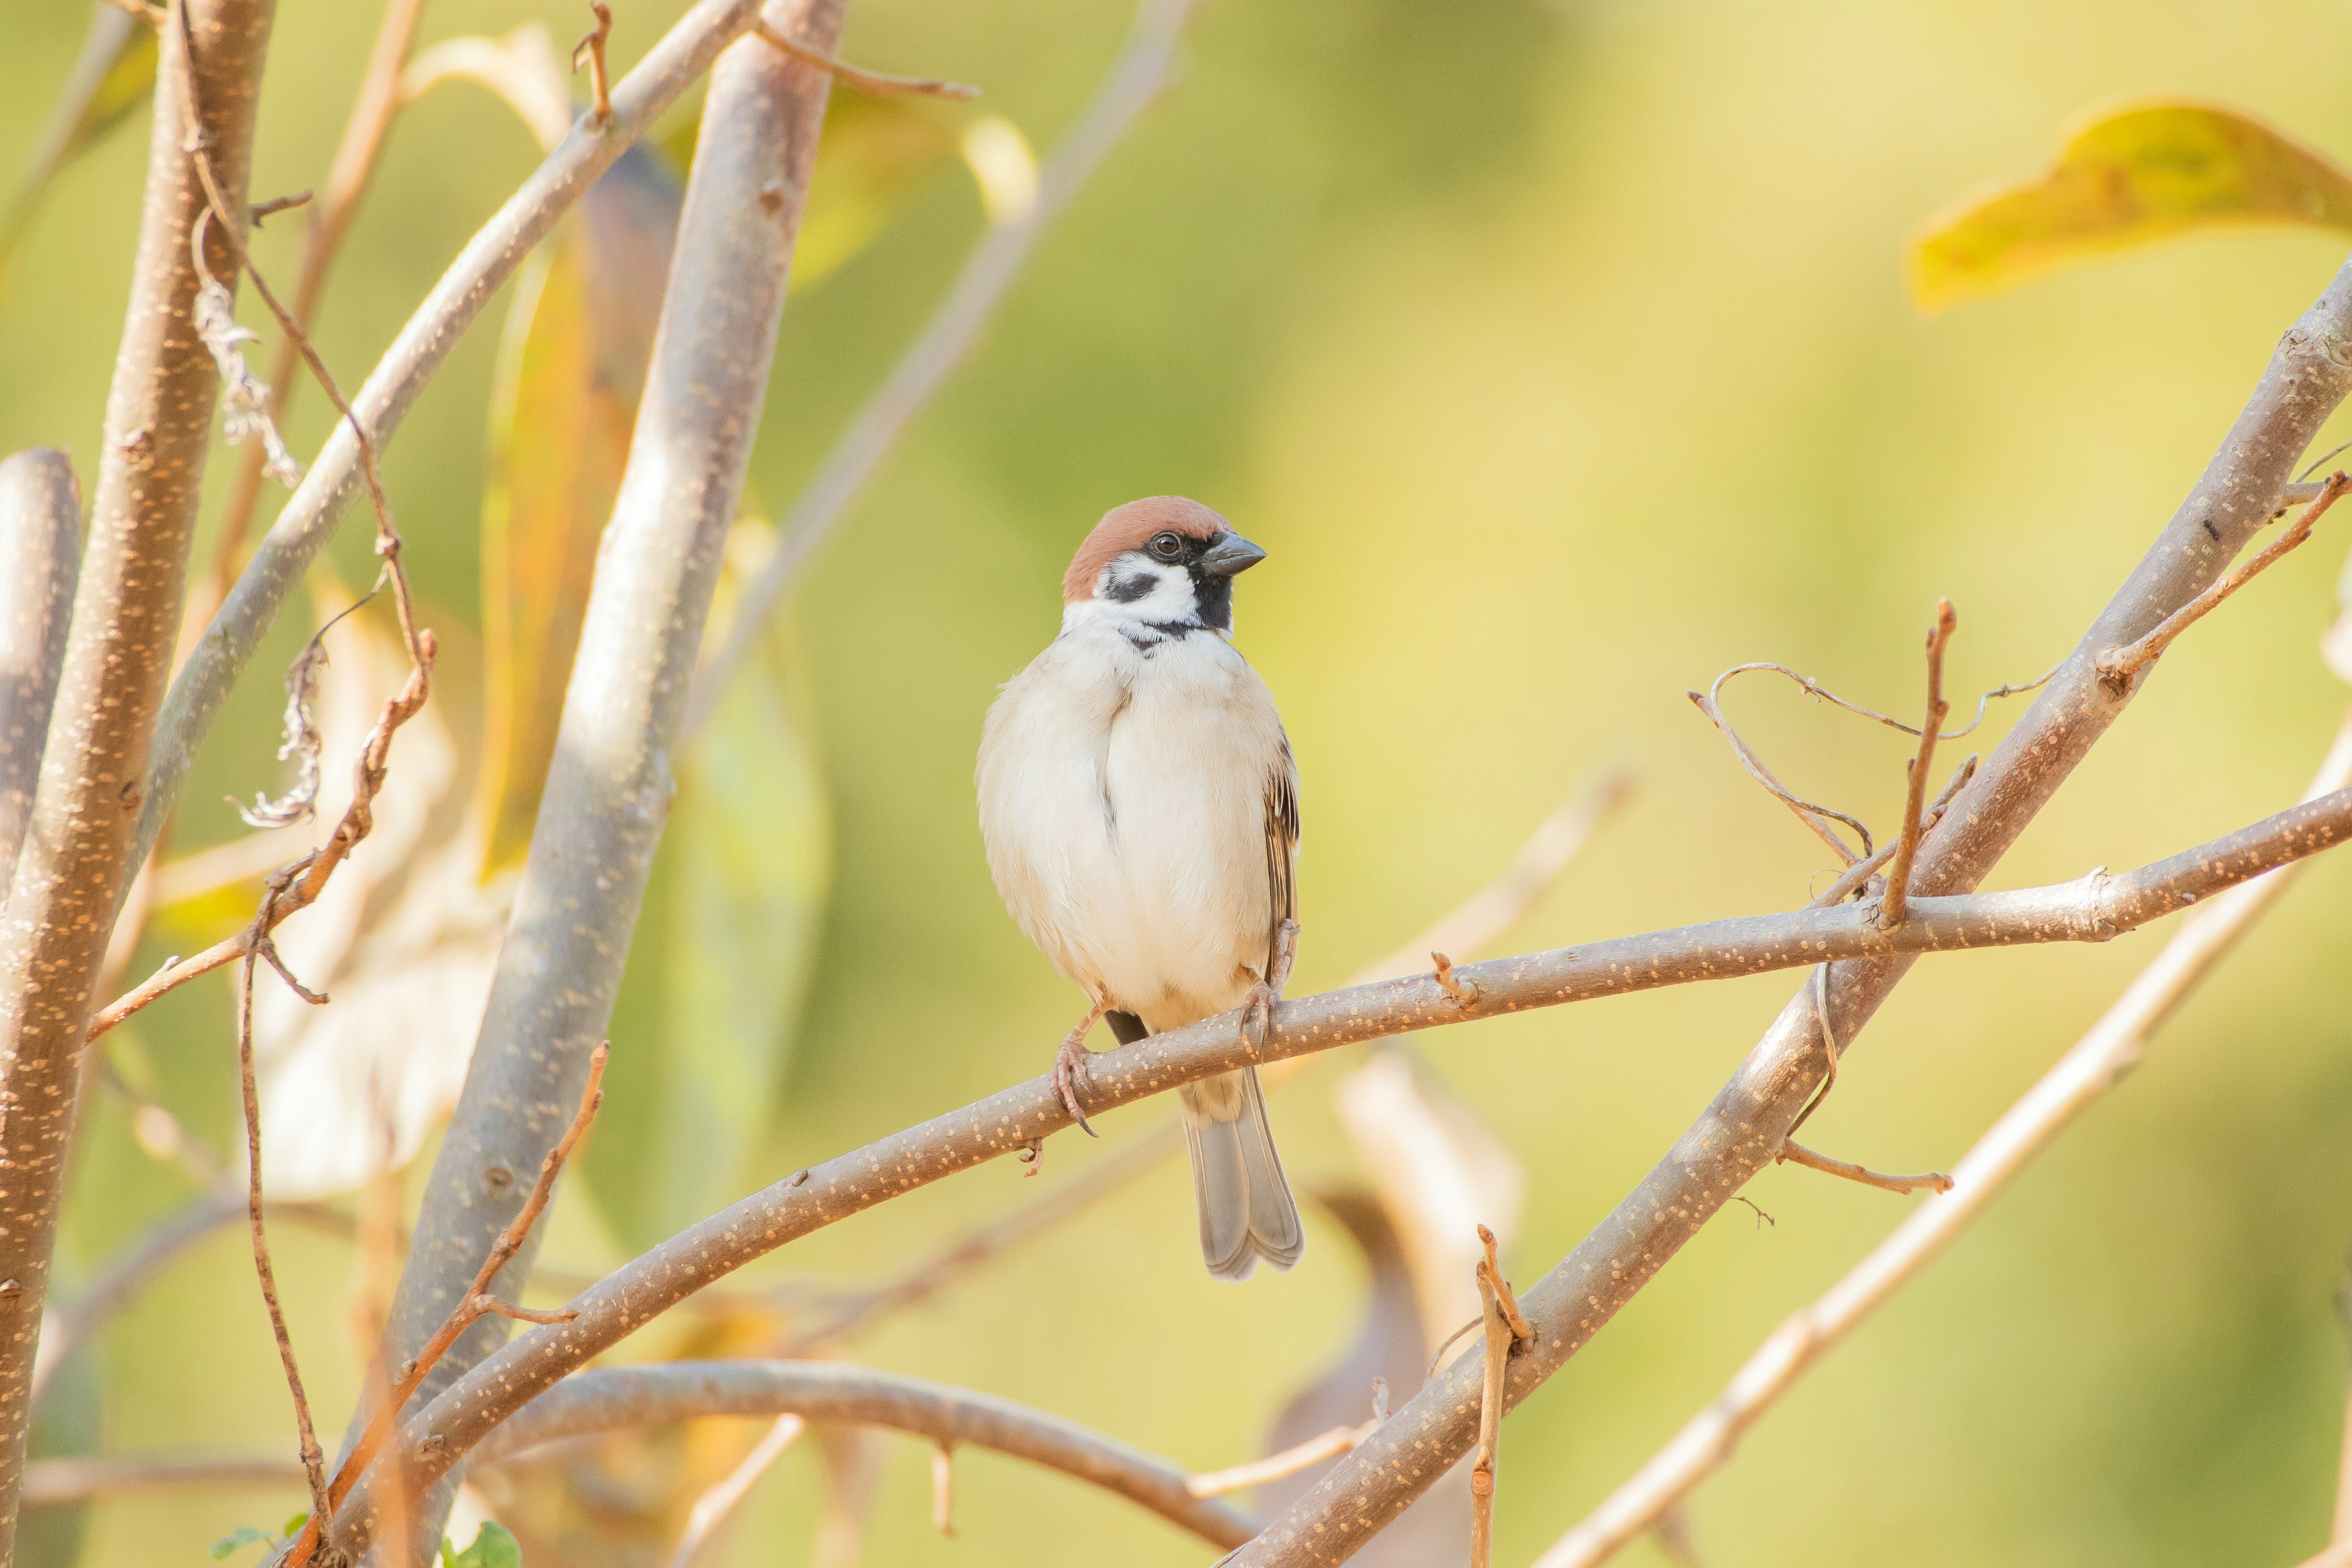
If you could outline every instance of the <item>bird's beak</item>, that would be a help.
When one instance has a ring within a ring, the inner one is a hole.
[[[1201,569],[1213,575],[1232,577],[1265,559],[1266,552],[1237,533],[1227,531],[1219,535],[1216,541],[1200,558],[1198,563]]]

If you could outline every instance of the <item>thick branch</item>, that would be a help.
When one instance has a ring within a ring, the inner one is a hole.
[[[1924,843],[1912,883],[1915,900],[1974,889],[2145,682],[2120,692],[2104,689],[2095,664],[2100,652],[2132,642],[2212,584],[2273,513],[2293,466],[2352,385],[2352,263],[2346,264],[2316,303],[2285,333],[2245,409],[2179,510],[2055,675]],[[1809,984],[1794,996],[1716,1100],[1642,1184],[1523,1299],[1544,1335],[1513,1364],[1509,1395],[1523,1399],[1587,1342],[1759,1169],[1769,1162],[1826,1069],[1822,1026]],[[1236,1556],[1234,1568],[1339,1564],[1401,1512],[1472,1443],[1473,1368],[1457,1364],[1426,1384],[1381,1433],[1334,1466],[1314,1489]],[[1844,965],[1827,986],[1833,1030],[1848,1048],[1909,967],[1907,955]]]
[[[783,521],[775,554],[740,596],[725,640],[696,677],[683,732],[696,733],[794,575],[871,477],[909,421],[925,406],[974,343],[1039,239],[1163,85],[1192,0],[1142,0],[1125,47],[1075,124],[1065,133],[1040,172],[1036,198],[1027,213],[994,226],[977,247],[929,321],[835,444]]]
[[[1538,1559],[1535,1568],[1592,1568],[1660,1522],[1680,1501],[1728,1460],[1738,1440],[1822,1357],[1900,1289],[1975,1220],[2042,1150],[2137,1062],[2150,1036],[2284,894],[2301,866],[2296,862],[2224,892],[2190,916],[2113,1006],[1972,1148],[1956,1169],[1949,1196],[1918,1210],[1819,1300],[1789,1319],[1741,1367],[1723,1394],[1696,1415],[1639,1472]],[[2347,722],[2312,785],[2310,798],[2352,784],[2352,721]]]
[[[80,556],[79,487],[68,455],[54,448],[35,447],[0,461],[0,906],[25,835],[62,666]]]
[[[1185,1470],[1165,1460],[1054,1415],[986,1394],[841,1363],[688,1362],[586,1371],[565,1380],[522,1408],[477,1453],[478,1463],[514,1459],[530,1448],[558,1439],[618,1428],[667,1424],[704,1416],[800,1415],[812,1421],[884,1426],[942,1443],[990,1448],[1060,1472],[1122,1496],[1223,1550],[1236,1546],[1255,1533],[1255,1523],[1224,1502],[1192,1496]]]
[[[2352,837],[2352,791],[2340,792],[2140,870],[2050,887],[1966,897],[1915,899],[1903,927],[1880,929],[1874,903],[1749,917],[1460,966],[1479,992],[1470,1006],[1451,999],[1431,975],[1395,980],[1284,1002],[1261,1048],[1249,1046],[1234,1012],[1093,1057],[1087,1099],[1096,1110],[1129,1103],[1221,1072],[1406,1032],[1645,989],[1819,963],[1827,959],[2058,941],[2101,942],[2284,863]],[[521,1404],[695,1291],[794,1239],[919,1187],[1009,1153],[1072,1123],[1049,1074],[788,1177],[672,1237],[572,1299],[578,1319],[530,1334],[504,1347],[402,1426],[395,1448],[420,1480],[434,1480]],[[1560,1345],[1559,1288],[1549,1279],[1520,1300],[1538,1338],[1513,1361],[1514,1374]],[[1369,1441],[1391,1446],[1393,1420]],[[364,1487],[344,1514],[371,1501]]]
[[[757,16],[758,0],[700,0],[614,89],[614,115],[599,127],[578,121],[531,176],[470,241],[407,322],[352,402],[379,449],[387,444],[433,374],[521,261],[605,171]],[[135,843],[142,858],[169,816],[188,767],[223,703],[291,593],[362,487],[359,446],[347,425],[338,425],[173,682],[157,723],[153,757]]]
[[[134,862],[131,846],[177,620],[217,393],[215,364],[191,325],[199,279],[188,241],[207,198],[189,156],[192,138],[209,149],[214,171],[242,216],[257,89],[273,14],[272,0],[184,0],[185,25],[163,29],[140,237],[127,319],[109,400],[96,497],[45,761],[0,939],[0,1562],[11,1558],[31,1376],[79,1087],[80,1047],[114,915]],[[192,71],[206,119],[191,127],[183,113]],[[213,271],[226,272],[225,232],[214,226]]]
[[[576,1103],[593,1048],[604,1039],[674,785],[669,759],[759,421],[831,78],[747,39],[715,67],[648,376],[613,520],[606,529],[537,826],[463,1091],[436,1158],[393,1313],[386,1364],[405,1362],[470,1292],[469,1280],[522,1198],[513,1173],[543,1159],[564,1124],[539,1109]],[[846,0],[776,0],[768,23],[828,49],[838,37]],[[428,1398],[498,1347],[508,1332],[503,1321],[484,1318],[452,1347],[424,1386]],[[527,1238],[495,1294],[516,1300],[537,1247]],[[437,1519],[414,1539],[437,1539]]]

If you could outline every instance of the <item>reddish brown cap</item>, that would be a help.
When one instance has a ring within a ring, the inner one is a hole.
[[[1065,604],[1092,599],[1102,568],[1119,554],[1139,547],[1162,531],[1205,540],[1232,531],[1230,523],[1220,514],[1196,501],[1181,497],[1159,495],[1129,502],[1107,512],[1081,544],[1064,576]]]

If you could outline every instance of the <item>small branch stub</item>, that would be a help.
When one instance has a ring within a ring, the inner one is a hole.
[[[1474,1005],[1478,1000],[1479,991],[1475,982],[1457,974],[1453,962],[1444,952],[1433,952],[1433,980],[1457,1005],[1465,1008]]]
[[[1792,1142],[1787,1142],[1776,1158],[1826,1173],[1892,1193],[1906,1194],[1927,1189],[1939,1194],[1951,1192],[1955,1184],[1952,1178],[1940,1171],[1910,1175],[1884,1174],[1863,1166],[1824,1156]]]
[[[600,128],[612,121],[612,111],[606,51],[613,23],[612,10],[604,0],[591,0],[590,6],[597,26],[576,44],[570,59],[572,71],[577,73],[584,60],[590,71],[592,93],[591,123]]]

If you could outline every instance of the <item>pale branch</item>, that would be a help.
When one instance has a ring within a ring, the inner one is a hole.
[[[1353,1426],[1336,1426],[1281,1452],[1218,1471],[1198,1473],[1186,1479],[1186,1490],[1195,1498],[1210,1498],[1254,1489],[1287,1477],[1349,1450],[1378,1426],[1377,1418]]]
[[[79,488],[69,457],[53,447],[32,447],[0,461],[0,904],[5,904],[6,888],[25,836],[67,645],[70,610],[79,567],[81,537]]]
[[[1899,839],[1882,846],[1867,857],[1850,865],[1829,887],[1808,902],[1807,908],[1822,908],[1835,905],[1864,888],[1870,879],[1879,873],[1902,845]],[[1920,819],[1922,834],[1932,829],[1961,789],[1972,779],[1979,760],[1973,752],[1962,762],[1934,802],[1927,807]]]
[[[1888,1175],[1858,1164],[1831,1158],[1790,1141],[1784,1141],[1780,1157],[1786,1162],[1885,1191],[1905,1195],[1923,1189],[1945,1194],[1953,1188],[1953,1178],[1938,1171],[1909,1175]]]
[[[768,1431],[729,1474],[705,1490],[692,1505],[687,1523],[670,1560],[670,1568],[690,1568],[711,1546],[720,1530],[755,1484],[805,1429],[805,1419],[796,1414],[778,1416]]]
[[[556,1178],[593,1123],[603,1101],[602,1082],[610,1046],[601,1043],[590,1058],[587,1080],[567,1130],[542,1159],[540,1171],[521,1206],[492,1245],[466,1291],[415,1357],[401,1366],[399,1375],[339,1468],[322,1507],[313,1513],[283,1557],[285,1568],[299,1568],[311,1561],[318,1544],[320,1521],[328,1520],[368,1467],[402,1410],[439,1361],[479,1318],[496,1316],[543,1324],[570,1321],[572,1311],[531,1312],[499,1300],[491,1293],[499,1272],[522,1248],[528,1236],[551,1199]]]
[[[741,594],[721,644],[696,672],[681,734],[688,739],[698,732],[728,681],[763,634],[761,628],[799,570],[868,481],[910,421],[927,405],[976,341],[1044,235],[1166,81],[1181,32],[1195,0],[1140,0],[1127,41],[1076,122],[1063,134],[1040,171],[1035,199],[1027,211],[994,224],[973,252],[929,321],[828,453],[782,522],[775,553]]]
[[[2031,942],[2103,942],[2226,888],[2352,837],[2352,789],[2294,808],[2221,839],[2134,871],[2040,889],[1913,900],[1904,926],[1885,931],[1869,904],[1729,920],[1461,966],[1480,993],[1474,1006],[1458,1004],[1425,975],[1285,1001],[1262,1047],[1252,1046],[1234,1012],[1094,1056],[1087,1099],[1097,1111],[1132,1102],[1213,1075],[1394,1035],[1635,991],[1858,958]],[[572,1298],[578,1318],[508,1343],[404,1424],[393,1447],[424,1482],[437,1479],[523,1402],[703,1287],[789,1242],[921,1186],[1017,1151],[1073,1123],[1047,1074],[790,1176],[679,1233]],[[1550,1277],[1522,1300],[1539,1331],[1560,1303]],[[1533,1364],[1559,1341],[1542,1337],[1513,1366]],[[371,1502],[365,1485],[343,1511],[348,1521]]]
[[[830,77],[747,38],[714,66],[627,466],[602,542],[549,773],[463,1090],[437,1152],[393,1311],[387,1360],[404,1361],[469,1291],[467,1284],[520,1195],[496,1174],[541,1156],[561,1128],[555,1117],[518,1115],[516,1107],[563,1106],[578,1097],[591,1052],[604,1037],[673,792],[681,715],[761,418],[830,86]],[[847,0],[773,0],[767,22],[828,49],[838,40]],[[485,1319],[450,1348],[424,1387],[428,1399],[503,1342],[505,1324]],[[519,1298],[538,1243],[526,1236],[502,1295]],[[443,1496],[424,1499],[418,1540],[437,1540]]]
[[[759,1416],[798,1415],[812,1422],[880,1426],[945,1444],[987,1448],[1052,1469],[1127,1499],[1221,1549],[1234,1547],[1253,1534],[1255,1523],[1225,1502],[1192,1495],[1187,1472],[1171,1462],[1059,1417],[985,1394],[839,1363],[724,1361],[668,1363],[589,1370],[568,1378],[520,1408],[476,1455],[479,1464],[510,1462],[540,1445],[592,1433],[660,1425],[714,1415]]]
[[[189,25],[162,29],[144,195],[129,304],[107,406],[96,491],[48,740],[0,937],[0,1159],[7,1173],[0,1209],[0,1562],[12,1557],[33,1366],[80,1083],[82,1044],[115,913],[138,860],[132,842],[179,611],[219,389],[215,361],[191,327],[201,280],[189,239],[207,202],[187,145],[201,137],[241,224],[258,82],[273,14],[271,0],[184,0]],[[199,78],[207,121],[186,123],[184,83]],[[211,226],[224,254],[229,223]]]
[[[980,96],[978,88],[944,79],[908,78],[870,71],[845,63],[825,52],[788,37],[761,22],[753,27],[753,36],[800,62],[824,71],[842,83],[869,94],[932,96],[954,100],[971,100]]]
[[[1965,1230],[2054,1138],[2137,1062],[2150,1037],[2284,893],[2302,865],[2297,861],[2225,891],[2189,916],[2161,952],[2081,1039],[1977,1142],[1956,1169],[1948,1196],[1917,1210],[1825,1294],[1790,1318],[1747,1361],[1718,1397],[1703,1409],[1640,1470],[1537,1560],[1536,1568],[1592,1568],[1660,1522],[1705,1479],[1727,1464],[1741,1437],[1824,1355],[1887,1300]],[[2347,719],[2306,796],[2315,798],[2352,784],[2352,719]]]
[[[1936,620],[1927,637],[1927,700],[1916,754],[1906,766],[1906,802],[1895,850],[1888,863],[1885,889],[1881,901],[1881,924],[1890,926],[1901,923],[1913,863],[1923,829],[1925,792],[1939,731],[1949,708],[1942,694],[1943,656],[1957,623],[1949,600],[1938,599]]]
[[[315,321],[328,276],[376,169],[388,132],[404,102],[399,90],[400,73],[422,12],[425,0],[388,0],[325,184],[310,205],[305,242],[291,298],[290,315],[306,331]],[[265,453],[255,445],[241,451],[220,518],[211,562],[202,577],[192,585],[181,626],[183,660],[226,596],[263,489]],[[281,333],[269,380],[268,415],[273,423],[283,423],[297,380],[299,350],[293,335]]]
[[[152,1455],[58,1457],[34,1460],[26,1468],[21,1499],[26,1507],[84,1502],[143,1491],[186,1489],[215,1493],[232,1489],[300,1489],[305,1481],[301,1466],[278,1458]]]
[[[525,183],[471,239],[412,316],[352,401],[358,421],[379,447],[388,441],[455,344],[523,260],[604,172],[756,18],[760,0],[699,0],[613,89],[614,116],[601,126],[578,121]],[[226,698],[362,483],[358,443],[350,423],[339,424],[180,670],[157,721],[153,753],[139,819],[134,864],[152,847],[174,803],[186,772]]]
[[[2303,1562],[2297,1568],[2352,1568],[2352,1541],[2338,1541]]]
[[[2094,668],[2098,652],[2133,640],[2207,587],[2269,520],[2292,468],[2352,385],[2352,263],[2282,339],[2244,410],[2182,505],[2032,706],[2011,729],[1922,847],[1913,881],[1915,895],[1958,895],[1975,888],[2126,705],[2131,693],[2106,690]],[[1579,1352],[1771,1157],[1824,1075],[1826,1025],[1851,1045],[1910,966],[1910,954],[1886,954],[1841,965],[1830,985],[1833,1026],[1803,986],[1693,1126],[1632,1193],[1522,1299],[1544,1335],[1513,1363],[1509,1398],[1522,1399]],[[1234,1568],[1323,1568],[1346,1561],[1469,1449],[1475,1435],[1474,1368],[1458,1363],[1424,1386],[1380,1434],[1333,1465],[1310,1491],[1236,1556]]]
[[[2129,644],[2102,651],[2095,663],[2101,678],[2112,687],[2127,685],[2135,675],[2162,654],[2187,628],[2213,610],[2265,569],[2308,540],[2315,525],[2352,483],[2352,479],[2340,472],[2332,477],[2290,527],[2256,555],[2241,564]]]

